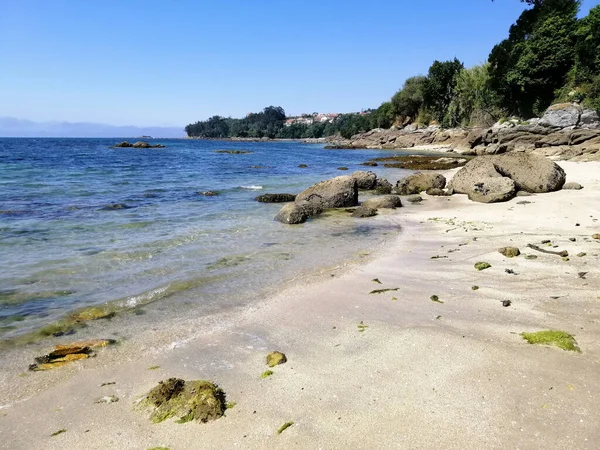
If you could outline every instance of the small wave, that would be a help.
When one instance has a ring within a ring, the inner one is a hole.
[[[255,185],[250,185],[246,186],[240,186],[241,189],[254,190],[262,190],[263,188],[263,186]]]

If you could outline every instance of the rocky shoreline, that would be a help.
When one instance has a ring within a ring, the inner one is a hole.
[[[495,155],[512,152],[523,152],[548,157],[555,160],[590,161],[600,161],[600,118],[595,111],[581,108],[578,104],[558,104],[549,108],[542,118],[523,121],[512,119],[497,123],[489,128],[467,128],[443,129],[438,126],[419,128],[412,124],[402,129],[377,129],[353,136],[349,139],[329,138],[329,148],[364,149],[394,149],[435,150],[456,153],[467,156]]]

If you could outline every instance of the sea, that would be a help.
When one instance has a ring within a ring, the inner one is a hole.
[[[357,220],[344,211],[330,213],[293,227],[273,220],[281,205],[255,202],[255,196],[266,193],[298,193],[314,183],[357,170],[371,170],[393,182],[409,173],[403,170],[360,166],[363,161],[393,153],[381,150],[328,150],[319,145],[290,142],[241,142],[190,140],[150,140],[167,146],[159,149],[110,148],[122,139],[0,138],[0,341],[10,341],[73,315],[84,308],[99,306],[116,314],[128,314],[132,323],[148,309],[161,304],[170,314],[203,315],[211,310],[251,304],[275,292],[286,283],[367,255],[401,232],[399,216],[392,214]],[[205,197],[204,191],[214,191],[219,195]],[[347,173],[337,169],[341,165],[350,168]],[[243,151],[234,155],[221,150]]]

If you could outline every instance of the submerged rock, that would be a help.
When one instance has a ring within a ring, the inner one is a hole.
[[[322,213],[324,209],[318,204],[304,201],[300,202],[288,203],[282,207],[275,217],[277,221],[288,224],[300,224],[305,222],[312,217]]]
[[[340,176],[335,178],[317,183],[299,194],[296,198],[296,202],[306,201],[320,205],[323,208],[337,208],[350,207],[358,205],[358,186],[356,180],[349,176]]]
[[[197,191],[197,194],[204,196],[218,196],[219,194],[218,192],[214,191]]]
[[[152,410],[150,416],[151,422],[158,423],[171,418],[176,418],[178,423],[183,423],[194,421],[205,423],[222,417],[226,409],[225,393],[216,385],[212,382],[203,380],[191,381],[175,378],[171,378],[166,381],[162,381],[148,393],[144,400],[143,404]]]
[[[401,197],[397,195],[385,195],[368,199],[363,202],[361,206],[373,209],[385,208],[394,209],[398,207],[402,207]]]
[[[215,153],[222,154],[236,154],[234,155],[243,154],[249,154],[253,153],[251,151],[241,150],[216,150]]]
[[[352,217],[359,218],[364,218],[371,217],[377,215],[377,211],[376,209],[363,206],[361,206],[357,208],[352,212]]]
[[[266,358],[266,362],[269,367],[273,367],[286,363],[287,361],[286,355],[281,352],[277,351],[268,354]]]
[[[105,211],[117,210],[130,209],[131,207],[123,203],[115,203],[111,204],[108,204],[99,209]]]
[[[147,142],[141,141],[135,142],[137,143],[132,144],[126,141],[122,141],[121,143],[113,145],[112,148],[165,148],[165,146],[161,144],[158,144],[152,145]]]
[[[279,203],[292,202],[296,199],[296,195],[292,194],[283,193],[279,193],[271,194],[267,193],[256,197],[255,200],[259,202],[266,203]]]

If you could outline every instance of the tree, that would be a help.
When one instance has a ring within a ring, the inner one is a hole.
[[[405,117],[416,118],[420,108],[423,104],[423,99],[425,84],[427,82],[427,78],[423,76],[415,76],[407,79],[404,84],[402,89],[392,96],[391,102],[394,114],[398,116]]]
[[[464,67],[462,63],[456,58],[452,61],[441,62],[436,60],[429,69],[428,76],[424,85],[423,98],[425,107],[430,110],[434,118],[439,122],[446,126],[454,126],[457,122],[456,118],[448,116],[448,108],[454,95],[454,90],[457,76]]]
[[[510,29],[508,38],[494,47],[489,57],[490,86],[498,93],[502,104],[510,113],[528,117],[542,113],[551,103],[555,97],[555,92],[564,85],[567,74],[573,65],[575,56],[575,34],[577,22],[576,16],[580,2],[576,0],[546,0],[542,2],[535,2],[533,8],[523,12],[517,21]]]

